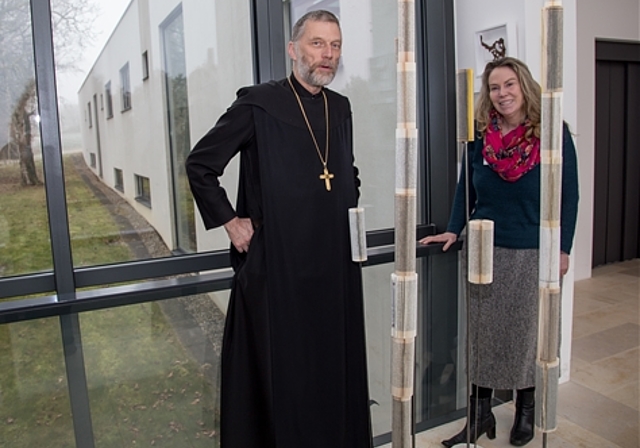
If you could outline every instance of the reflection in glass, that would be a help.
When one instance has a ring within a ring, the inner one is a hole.
[[[95,124],[95,129],[97,153],[98,169],[98,174],[102,179],[104,175],[103,170],[103,161],[101,144],[100,133],[100,124],[97,119],[98,115],[98,105],[97,94],[94,94],[92,104],[93,102],[93,108],[95,112],[94,116],[96,117]],[[89,128],[92,128],[91,107],[92,109],[91,103],[89,103]],[[96,156],[92,160],[92,167],[96,168]]]
[[[218,371],[224,316],[216,304],[226,293],[194,296],[153,303],[149,303],[81,314],[80,318],[96,447],[145,446],[208,447],[219,446]]]
[[[285,1],[285,24],[290,28],[303,14],[316,9],[325,9],[337,15],[341,23],[343,42],[341,64],[334,80],[328,87],[349,97],[353,111],[355,156],[362,183],[359,205],[365,208],[367,229],[393,228],[394,224],[395,146],[396,111],[396,61],[394,44],[397,32],[397,4],[380,0],[368,0],[348,1],[328,0],[317,2],[301,0]],[[392,264],[365,268],[363,273],[367,335],[370,396],[372,401],[371,411],[374,437],[391,431],[390,348],[390,325],[391,321],[390,288],[390,277],[394,268]]]
[[[347,96],[350,100],[353,112],[356,164],[359,168],[362,182],[360,205],[365,208],[367,229],[390,228],[394,226],[396,95],[396,66],[395,41],[397,33],[397,4],[380,0],[324,0],[320,1],[288,0],[285,4],[285,23],[288,28],[304,14],[314,9],[326,9],[336,14],[340,19],[343,36],[342,59],[336,78],[328,87]],[[458,322],[457,303],[434,295],[434,291],[446,291],[457,284],[457,254],[452,253],[418,261],[420,297],[418,331],[416,350],[415,422],[419,425],[431,421],[455,410],[458,397],[462,396],[459,385],[465,382],[459,375]],[[391,297],[390,275],[394,268],[390,265],[364,268],[365,302],[371,399],[376,401],[371,408],[374,435],[380,435],[391,431],[390,350]],[[439,273],[429,278],[431,272]]]
[[[99,17],[89,11],[80,18],[84,23],[95,23],[94,30],[100,39],[87,43],[86,61],[79,65],[81,76],[74,76],[58,65],[61,125],[73,260],[76,267],[169,256],[173,253],[228,248],[229,243],[225,233],[206,232],[196,214],[184,172],[183,164],[193,142],[205,134],[232,101],[238,88],[252,83],[251,33],[249,3],[230,0],[207,2],[195,0],[156,2],[148,0],[115,0],[101,2],[102,10]],[[224,175],[230,198],[234,198],[237,180],[234,167],[230,167]],[[53,0],[53,3],[67,3],[73,0]],[[91,105],[91,123],[88,116],[87,104]]]
[[[43,185],[42,156],[37,117],[37,105],[31,29],[31,20],[28,0],[17,0],[0,4],[0,99],[0,188],[0,278],[42,271],[51,269],[52,263],[47,220],[47,210]]]
[[[416,346],[415,387],[414,394],[415,424],[421,427],[456,410],[460,400],[466,404],[466,378],[464,374],[464,351],[460,342],[464,340],[464,334],[459,334],[458,329],[463,327],[464,308],[459,316],[457,310],[461,303],[443,300],[432,292],[446,290],[447,286],[458,281],[457,273],[458,253],[452,252],[444,255],[418,259],[416,268],[422,281],[419,285],[418,330]],[[374,436],[390,432],[392,423],[391,368],[391,292],[390,279],[394,264],[379,265],[363,269],[370,396],[373,401],[371,412]],[[428,267],[438,264],[441,269],[436,276],[430,277]]]
[[[465,345],[465,330],[464,293],[457,300],[448,293],[462,283],[458,276],[458,253],[449,251],[445,253],[419,259],[416,267],[419,277],[423,281],[419,284],[418,321],[418,334],[416,339],[415,402],[415,422],[419,425],[449,414],[457,409],[457,405],[460,400],[466,404]]]
[[[136,181],[136,200],[141,203],[145,204],[147,207],[151,208],[151,193],[150,182],[149,178],[143,176],[135,175]]]
[[[371,412],[373,435],[377,436],[391,431],[391,423],[392,409],[390,381],[391,375],[390,361],[391,357],[391,329],[390,278],[394,268],[393,263],[379,266],[369,267],[363,270],[363,278],[366,331],[370,397],[372,401]]]
[[[367,230],[394,227],[395,155],[396,103],[396,65],[395,42],[397,31],[397,3],[380,0],[325,0],[321,1],[285,0],[285,22],[289,28],[303,15],[311,10],[324,9],[337,15],[341,23],[343,42],[341,63],[335,78],[328,88],[347,96],[350,100],[353,112],[354,132],[354,151],[362,182],[360,206],[365,208]],[[286,36],[290,34],[287,29]]]
[[[15,448],[52,447],[75,447],[74,436],[60,331],[60,324],[57,318],[47,319],[0,325],[0,445]]]
[[[127,62],[120,70],[121,101],[121,111],[126,111],[132,108],[131,100],[131,89],[130,74],[129,63]]]
[[[188,252],[196,252],[194,201],[190,191],[185,166],[186,159],[191,149],[189,134],[189,106],[188,102],[185,53],[183,18],[181,8],[169,20],[162,29],[164,48],[164,64],[168,118],[169,139],[172,165],[172,181],[174,201],[174,216],[176,232],[176,248]]]
[[[111,90],[111,83],[110,81],[106,83],[105,87],[105,91],[104,95],[106,99],[106,118],[108,119],[113,117],[113,104]]]

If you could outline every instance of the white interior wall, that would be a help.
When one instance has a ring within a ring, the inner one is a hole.
[[[574,255],[571,259],[575,265],[576,279],[591,278],[593,217],[593,195],[594,185],[593,181],[595,152],[595,40],[601,38],[640,41],[640,0],[610,0],[606,2],[598,0],[579,0],[577,4],[576,45],[576,89],[580,94],[577,100],[576,124],[573,130],[576,134],[580,180],[580,203]]]
[[[526,41],[524,31],[526,25],[524,2],[511,0],[455,0],[456,30],[456,56],[458,68],[473,68],[475,76],[475,89],[479,91],[481,70],[476,67],[475,52],[475,32],[488,29],[505,24],[509,26],[516,40],[515,48],[513,42],[508,42],[510,50],[508,55],[517,57],[526,61]],[[531,3],[540,1],[536,0]]]
[[[562,4],[564,8],[564,89],[563,116],[572,128],[578,154],[580,193],[578,220],[570,270],[564,280],[563,303],[563,316],[573,316],[573,281],[591,277],[593,226],[593,181],[595,150],[595,39],[614,39],[640,41],[640,0],[613,0],[606,2],[598,0],[564,0]],[[469,43],[475,32],[510,20],[515,21],[518,39],[517,56],[529,65],[534,76],[539,76],[541,39],[540,31],[542,0],[500,1],[456,0],[457,54],[457,64],[459,68],[474,67],[474,53]],[[568,378],[570,351],[569,344],[563,344],[561,356],[563,373],[562,381]],[[571,319],[564,318],[563,322],[562,337],[564,341],[571,341]]]

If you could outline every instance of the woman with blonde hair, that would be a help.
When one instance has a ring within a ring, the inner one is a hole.
[[[540,139],[541,89],[524,63],[510,56],[487,63],[482,76],[482,84],[475,111],[476,138],[467,152],[469,186],[463,169],[456,191],[448,227],[444,233],[421,239],[421,244],[444,243],[444,252],[455,242],[465,226],[468,212],[471,219],[489,219],[494,221],[494,279],[491,285],[470,285],[470,318],[471,364],[467,369],[472,382],[469,428],[471,442],[486,433],[489,438],[495,438],[496,422],[490,407],[493,389],[516,390],[516,411],[509,442],[516,447],[526,445],[534,437],[534,398],[538,300],[538,260],[540,213]],[[571,134],[565,123],[563,131],[563,151],[561,230],[561,276],[567,272],[577,217],[578,191],[576,151]],[[459,434],[442,442],[447,448],[467,441],[467,425]],[[469,210],[465,210],[465,194],[468,194]]]

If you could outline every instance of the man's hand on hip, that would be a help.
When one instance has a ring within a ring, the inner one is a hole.
[[[235,217],[223,225],[234,247],[240,252],[247,252],[249,249],[249,245],[254,232],[252,223],[249,218],[243,218]]]

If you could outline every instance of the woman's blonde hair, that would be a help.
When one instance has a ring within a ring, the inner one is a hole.
[[[481,88],[475,109],[475,116],[478,130],[483,136],[486,131],[489,121],[489,113],[494,107],[490,99],[489,76],[494,69],[500,67],[507,67],[513,70],[517,77],[523,95],[525,116],[529,121],[529,128],[526,133],[527,138],[535,135],[538,139],[540,135],[541,105],[541,87],[533,78],[526,64],[516,58],[510,57],[507,57],[489,62],[486,66],[482,76],[482,83]]]

